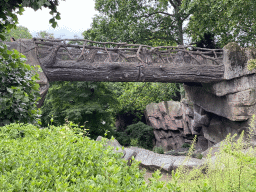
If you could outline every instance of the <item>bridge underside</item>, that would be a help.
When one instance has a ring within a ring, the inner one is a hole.
[[[68,61],[57,61],[53,66],[49,67],[44,67],[44,71],[49,81],[100,81],[123,82],[206,82],[204,83],[219,81],[223,79],[224,71],[224,67],[220,65],[218,66],[197,65],[195,66],[171,66],[165,63],[156,63],[149,65],[144,66],[139,63],[119,63],[115,62],[109,63],[99,63],[77,62],[66,60]]]
[[[188,46],[188,47],[181,46],[175,47],[171,46],[159,47],[152,47],[145,45],[107,42],[105,43],[86,40],[56,40],[34,39],[34,45],[27,50],[37,49],[37,56],[43,70],[49,81],[100,81],[123,82],[202,82],[206,83],[219,81],[223,79],[224,75],[223,54],[223,49],[205,49]]]

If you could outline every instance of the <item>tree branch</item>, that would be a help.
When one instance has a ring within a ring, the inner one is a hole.
[[[177,7],[173,1],[171,0],[169,0],[170,4],[174,7],[175,10]]]

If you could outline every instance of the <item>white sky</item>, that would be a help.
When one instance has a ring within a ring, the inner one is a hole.
[[[58,20],[58,26],[54,30],[49,23],[49,18],[50,20],[52,15],[49,14],[50,10],[45,8],[40,9],[36,12],[30,8],[25,8],[24,14],[18,17],[19,25],[21,25],[28,28],[31,34],[35,37],[37,32],[45,30],[51,33],[54,33],[54,38],[74,38],[74,35],[79,35],[77,36],[82,37],[81,33],[86,30],[90,28],[92,21],[93,16],[98,13],[94,8],[94,0],[69,0],[63,1],[61,0],[59,5],[57,9],[61,14],[61,20]]]

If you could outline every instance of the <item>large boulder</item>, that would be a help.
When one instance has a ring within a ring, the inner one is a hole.
[[[183,165],[188,168],[190,169],[201,166],[203,164],[203,160],[198,159],[194,158],[189,158],[185,156],[174,156],[162,154],[155,153],[151,151],[144,149],[136,147],[129,148],[133,150],[138,154],[135,156],[135,160],[140,162],[140,165],[150,170],[154,170],[159,169],[165,172],[171,173],[171,171],[176,169],[180,166]]]
[[[244,49],[240,47],[237,43],[232,42],[232,43],[227,44],[223,49],[224,56],[223,61],[225,70],[224,71],[224,79],[228,79],[227,80],[239,77],[244,76],[251,74],[255,74],[256,72],[256,70],[249,71],[247,61],[250,59],[255,59],[256,55],[256,49],[254,48],[250,48]]]
[[[213,113],[219,116],[224,117],[232,121],[245,121],[249,119],[252,115],[256,113],[255,107],[256,101],[256,91],[255,87],[253,88],[249,88],[249,89],[234,93],[231,93],[224,96],[217,96],[205,90],[204,88],[205,87],[184,85],[187,95],[190,101],[204,109],[205,111]],[[253,86],[256,86],[256,82],[255,85]]]

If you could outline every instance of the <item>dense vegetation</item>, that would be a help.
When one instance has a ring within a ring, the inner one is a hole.
[[[49,128],[39,129],[33,125],[15,124],[11,124],[0,128],[0,156],[1,160],[0,169],[0,191],[7,191],[102,191],[173,191],[177,192],[182,191],[203,191],[207,192],[218,191],[256,191],[256,165],[255,150],[248,143],[243,141],[243,135],[236,141],[229,136],[224,142],[220,150],[216,155],[216,159],[213,162],[209,154],[205,165],[188,171],[184,166],[179,167],[176,171],[172,173],[172,179],[168,182],[158,181],[161,176],[159,171],[155,172],[149,182],[146,182],[143,177],[144,172],[139,170],[138,162],[134,161],[131,166],[128,166],[126,161],[121,159],[122,154],[115,153],[112,148],[105,145],[105,139],[99,142],[94,141],[87,137],[85,132],[80,132],[72,122],[63,126],[59,127],[50,126]],[[247,147],[246,153],[242,150]],[[193,151],[191,147],[190,153]]]
[[[28,28],[27,28],[23,26],[18,26],[15,28],[10,29],[10,31],[9,32],[4,34],[5,39],[7,39],[4,41],[11,41],[11,37],[12,37],[16,40],[25,38],[23,39],[32,39],[32,36],[29,31]]]
[[[116,106],[117,108],[117,100],[114,94],[104,83],[100,82],[56,82],[51,84],[44,105],[42,108],[42,122],[44,127],[51,123],[51,119],[53,119],[53,124],[58,126],[65,124],[66,119],[67,119],[81,125],[85,126],[89,133],[91,138],[95,139],[100,135],[104,135],[105,131],[107,130],[111,131],[112,136],[113,135],[114,119],[114,115],[113,111]]]
[[[71,126],[56,127],[52,126],[48,129],[39,129],[33,125],[11,124],[0,129],[0,156],[1,160],[0,169],[0,191],[85,191],[123,191],[142,190],[147,188],[144,180],[143,182],[143,175],[138,168],[138,163],[134,163],[132,166],[128,166],[126,162],[120,158],[121,154],[117,154],[110,148],[104,147],[104,141],[98,143],[88,137],[84,137],[80,134],[74,134],[72,130]]]
[[[12,122],[35,123],[39,123],[39,111],[36,105],[39,98],[39,86],[35,81],[39,79],[39,75],[35,72],[34,68],[29,65],[25,63],[26,59],[24,55],[20,54],[17,50],[8,50],[6,45],[0,45],[0,82],[0,126],[8,124]]]
[[[135,83],[61,82],[52,84],[44,106],[42,119],[45,129],[41,129],[31,124],[9,124],[13,122],[20,122],[38,124],[40,114],[36,107],[39,86],[35,82],[38,77],[30,66],[25,64],[25,58],[15,50],[9,51],[6,46],[0,44],[0,161],[0,191],[129,191],[256,191],[256,165],[255,150],[246,142],[242,142],[242,135],[238,141],[230,137],[226,139],[214,162],[209,155],[204,166],[191,170],[187,170],[182,166],[172,174],[172,180],[168,183],[157,181],[160,177],[159,171],[155,173],[148,184],[143,178],[143,172],[139,171],[137,161],[130,166],[111,149],[105,146],[105,141],[97,142],[91,139],[110,130],[109,137],[114,133],[114,121],[116,115],[133,115],[137,119],[122,132],[116,135],[126,145],[138,145],[148,149],[152,148],[152,141],[153,133],[152,128],[140,122],[146,105],[150,103],[173,99],[179,100],[182,88],[179,84]],[[255,45],[255,0],[238,1],[216,0],[212,1],[168,0],[146,1],[96,0],[96,9],[101,13],[93,19],[92,28],[83,33],[85,38],[102,41],[124,41],[132,43],[141,43],[155,46],[184,44],[184,37],[190,37],[194,43],[203,42],[212,42],[207,47],[214,45],[221,47],[231,41],[238,41],[240,45],[245,46]],[[57,10],[58,0],[6,0],[0,2],[0,39],[9,38],[8,33],[13,36],[17,22],[17,15],[24,11],[23,7],[30,7],[36,10],[42,7],[49,7],[53,16],[50,22],[54,28],[57,24],[56,20],[60,19],[60,14]],[[250,70],[256,67],[253,59],[250,63]],[[43,32],[37,36],[53,38]],[[67,124],[71,120],[80,125]],[[27,30],[23,27],[21,33]],[[249,147],[246,152],[242,150]],[[255,129],[255,124],[250,126]],[[187,19],[188,25],[184,25]],[[24,36],[18,33],[18,37]],[[16,31],[22,28],[17,27]],[[56,127],[52,125],[61,125]]]

